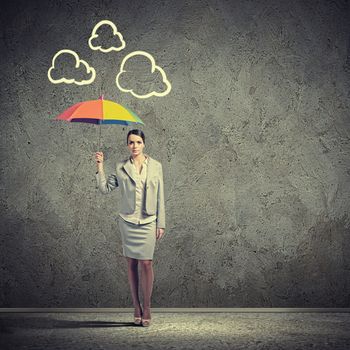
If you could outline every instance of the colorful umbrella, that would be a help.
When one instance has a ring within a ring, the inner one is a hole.
[[[119,124],[123,125],[140,124],[144,124],[142,120],[131,110],[115,102],[108,100],[104,100],[103,95],[97,100],[84,101],[75,104],[56,117],[55,120],[63,120],[71,122],[80,122],[96,124],[100,124],[99,143],[99,150],[100,148],[101,124]]]

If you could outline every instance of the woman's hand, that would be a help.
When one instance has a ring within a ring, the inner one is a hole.
[[[104,157],[103,152],[96,152],[95,155],[95,157],[97,169],[98,172],[103,171],[103,165]]]
[[[103,164],[104,159],[103,152],[96,152],[95,154],[95,158],[97,163],[101,163]]]
[[[164,234],[164,228],[157,228],[156,231],[156,238],[157,240],[162,238]]]

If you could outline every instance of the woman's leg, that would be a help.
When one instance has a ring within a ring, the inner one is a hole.
[[[129,284],[131,292],[133,304],[135,309],[134,312],[134,316],[137,317],[141,317],[141,306],[139,298],[139,288],[138,286],[139,282],[138,271],[138,260],[136,259],[131,258],[127,257],[128,269],[128,276]]]
[[[153,285],[154,277],[153,269],[152,260],[139,260],[139,262],[141,266],[141,282],[143,293],[143,317],[146,319],[151,319],[150,306],[151,308],[151,297]]]

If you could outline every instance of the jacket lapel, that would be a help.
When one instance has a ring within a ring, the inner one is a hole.
[[[123,167],[124,169],[133,181],[136,183],[135,174],[136,169],[135,168],[128,157],[124,162]],[[154,172],[153,166],[154,166],[153,160],[150,156],[146,154],[148,157],[148,163],[146,180],[146,184],[148,183],[148,179],[149,179],[153,176]]]
[[[154,174],[154,166],[153,168],[154,164],[153,159],[148,155],[147,154],[148,158],[147,172],[146,179],[146,185],[148,185],[148,181]]]
[[[126,172],[132,180],[136,183],[135,176],[134,172],[133,165],[130,161],[128,157],[124,162],[124,163],[123,167]]]

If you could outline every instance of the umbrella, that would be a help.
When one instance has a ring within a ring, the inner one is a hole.
[[[67,109],[56,117],[55,120],[63,120],[71,122],[79,122],[96,124],[100,124],[99,141],[99,150],[100,148],[101,124],[119,124],[123,125],[140,124],[144,124],[142,120],[131,110],[115,102],[104,99],[102,94],[99,99],[80,102],[75,104]]]

